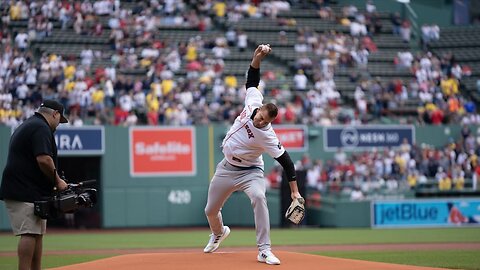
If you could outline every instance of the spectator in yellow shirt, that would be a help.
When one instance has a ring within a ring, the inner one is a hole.
[[[452,186],[452,181],[450,177],[446,176],[440,180],[439,185],[439,190],[451,190]]]
[[[213,7],[213,11],[214,10],[217,17],[224,17],[226,13],[226,6],[225,2],[221,1],[216,1]]]
[[[95,110],[100,111],[104,109],[104,102],[105,94],[103,90],[99,88],[97,88],[92,94],[92,102],[94,106]]]
[[[448,77],[450,78],[442,79],[441,82],[441,88],[444,95],[444,96],[449,97],[449,96],[458,94],[459,90],[459,88],[458,90],[459,85],[458,81],[452,76]]]
[[[254,5],[250,4],[247,9],[247,12],[250,17],[252,17],[256,15],[257,9]]]
[[[174,86],[174,81],[171,79],[164,79],[161,84],[162,88],[162,92],[163,96],[169,95],[167,94],[170,93]]]
[[[21,9],[20,4],[21,6],[20,2],[19,2],[12,4],[10,7],[10,16],[11,20],[19,20],[20,18]]]
[[[431,102],[428,102],[425,106],[425,108],[427,112],[430,111],[434,111],[437,107],[436,105]]]
[[[236,88],[238,84],[237,85],[237,80],[235,76],[231,74],[229,75],[228,75],[224,78],[224,82],[227,88]]]
[[[76,71],[76,67],[72,64],[70,64],[64,68],[64,75],[66,79],[72,80]]]
[[[407,182],[408,182],[410,188],[413,189],[416,187],[417,179],[417,175],[413,173],[409,173],[411,174],[408,174],[407,178]]]
[[[187,47],[187,50],[185,58],[188,62],[193,61],[197,59],[197,49],[193,44],[189,44]]]
[[[147,108],[149,112],[157,112],[159,108],[159,102],[156,94],[153,89],[147,94],[146,99]]]
[[[458,190],[462,190],[464,189],[465,179],[461,176],[458,177],[453,179],[453,181],[455,185],[455,189]]]
[[[65,90],[70,93],[75,87],[76,83],[77,82],[73,81],[66,80],[65,86]]]

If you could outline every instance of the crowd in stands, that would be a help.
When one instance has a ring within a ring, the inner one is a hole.
[[[213,28],[213,19],[223,18],[232,23],[246,17],[271,19],[290,24],[277,16],[279,12],[289,10],[291,4],[286,1],[200,1],[193,7],[186,1],[143,1],[129,3],[128,8],[120,0],[82,1],[61,1],[57,0],[25,1],[3,1],[0,5],[2,12],[0,75],[0,124],[15,126],[31,115],[43,99],[58,98],[67,108],[71,125],[81,126],[88,120],[93,124],[132,125],[142,124],[155,125],[176,125],[207,124],[213,122],[231,122],[242,108],[243,83],[225,69],[224,59],[234,50],[243,51],[249,46],[248,34],[240,29],[229,29],[225,34],[210,38],[194,35],[187,41],[170,40],[159,35],[158,26],[190,27],[202,32]],[[422,102],[417,118],[412,122],[437,124],[461,121],[465,123],[480,123],[473,101],[463,99],[459,91],[459,81],[465,73],[454,60],[452,55],[439,57],[428,53],[414,57],[405,52],[398,57],[398,69],[411,69],[416,79],[409,82],[394,80],[386,84],[368,75],[368,56],[377,51],[373,37],[383,28],[374,3],[368,0],[365,12],[350,4],[337,14],[323,1],[318,1],[319,19],[335,21],[350,28],[350,33],[331,32],[319,33],[307,28],[299,28],[294,49],[299,56],[295,63],[296,74],[287,91],[280,89],[263,89],[266,81],[285,76],[265,69],[261,87],[263,92],[283,105],[276,123],[299,123],[319,125],[369,123],[372,119],[366,116],[370,114],[379,117],[386,109],[399,108],[409,97],[419,97]],[[36,54],[30,47],[33,41],[55,35],[55,31],[73,31],[77,36],[108,37],[110,50],[100,50],[87,46],[77,55],[64,55],[53,53]],[[351,74],[351,82],[358,85],[355,94],[356,107],[339,106],[343,99],[334,82],[335,71],[354,67],[357,71]],[[27,29],[9,28],[10,22],[27,21]],[[123,70],[145,71],[139,76],[122,74]],[[405,22],[400,22],[398,33],[407,31]],[[175,74],[183,69],[187,74],[180,76]],[[427,35],[426,39],[431,40],[438,37]],[[60,30],[55,29],[54,23],[59,23]]]
[[[407,84],[400,82],[402,88],[396,93],[397,98],[404,101],[410,98],[419,98],[422,106],[418,107],[418,114],[417,123],[438,125],[446,123],[480,124],[480,116],[477,112],[477,108],[474,101],[466,98],[461,94],[462,78],[471,75],[471,69],[467,66],[462,67],[455,59],[453,53],[446,53],[442,55],[436,55],[430,52],[420,53],[414,57],[411,52],[408,51],[398,52],[396,63],[398,70],[409,70],[415,77]]]
[[[347,155],[343,149],[339,149],[331,160],[311,160],[307,154],[295,163],[297,171],[306,171],[306,185],[311,191],[316,191],[350,195],[352,199],[361,199],[372,193],[383,191],[394,193],[400,190],[414,190],[426,186],[440,191],[457,190],[477,190],[480,179],[480,142],[469,126],[464,125],[461,130],[460,138],[456,140],[451,139],[444,147],[435,147],[425,144],[421,145],[411,144],[406,138],[398,148],[387,148],[380,150],[357,152]],[[279,188],[282,174],[281,166],[277,165],[265,176],[270,188]],[[468,180],[468,187],[465,185]]]

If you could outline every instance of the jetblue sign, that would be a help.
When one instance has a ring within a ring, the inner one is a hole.
[[[369,125],[365,126],[339,126],[325,127],[323,136],[324,142],[324,149],[327,151],[334,151],[340,147],[350,151],[357,150],[365,150],[365,148],[380,147],[399,147],[405,137],[411,145],[412,143],[413,145],[415,136],[414,131],[414,127],[409,125],[378,125],[380,126]]]
[[[478,226],[480,221],[480,200],[476,199],[445,199],[441,200],[415,200],[393,201],[378,201],[372,202],[372,227],[420,227],[425,226],[434,227],[457,226]]]
[[[104,127],[73,127],[71,128],[58,128],[55,133],[55,140],[57,145],[58,151],[59,156],[76,155],[102,155],[104,152]]]

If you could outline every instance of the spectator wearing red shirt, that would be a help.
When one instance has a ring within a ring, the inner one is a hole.
[[[434,125],[441,125],[443,121],[444,117],[444,114],[441,109],[436,108],[431,114],[431,123]]]

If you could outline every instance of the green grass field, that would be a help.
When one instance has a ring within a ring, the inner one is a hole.
[[[407,251],[379,251],[375,252],[371,251],[353,251],[331,252],[319,252],[311,253],[325,256],[336,257],[361,260],[381,262],[411,265],[434,267],[457,269],[480,269],[480,250],[434,250],[432,251],[417,251],[413,252]]]
[[[85,255],[52,255],[44,256],[43,267],[47,268],[71,264],[113,256],[111,249],[179,248],[203,248],[208,238],[209,231],[205,229],[191,230],[182,229],[177,231],[170,230],[148,231],[106,231],[102,233],[91,233],[87,231],[83,233],[48,233],[44,239],[44,251],[77,250],[105,250],[105,254]],[[408,243],[480,243],[480,228],[459,228],[433,229],[428,228],[424,229],[282,229],[274,229],[271,233],[273,247],[277,245],[318,245]],[[450,250],[443,250],[439,251],[334,251],[312,252],[322,255],[347,258],[435,267],[471,269],[480,269],[480,250],[466,250],[462,251]],[[239,229],[233,228],[231,236],[224,242],[223,246],[228,247],[255,247],[255,232],[251,229]],[[6,233],[0,235],[0,252],[15,252],[18,238]],[[0,270],[16,269],[16,256],[4,256],[0,256]]]

